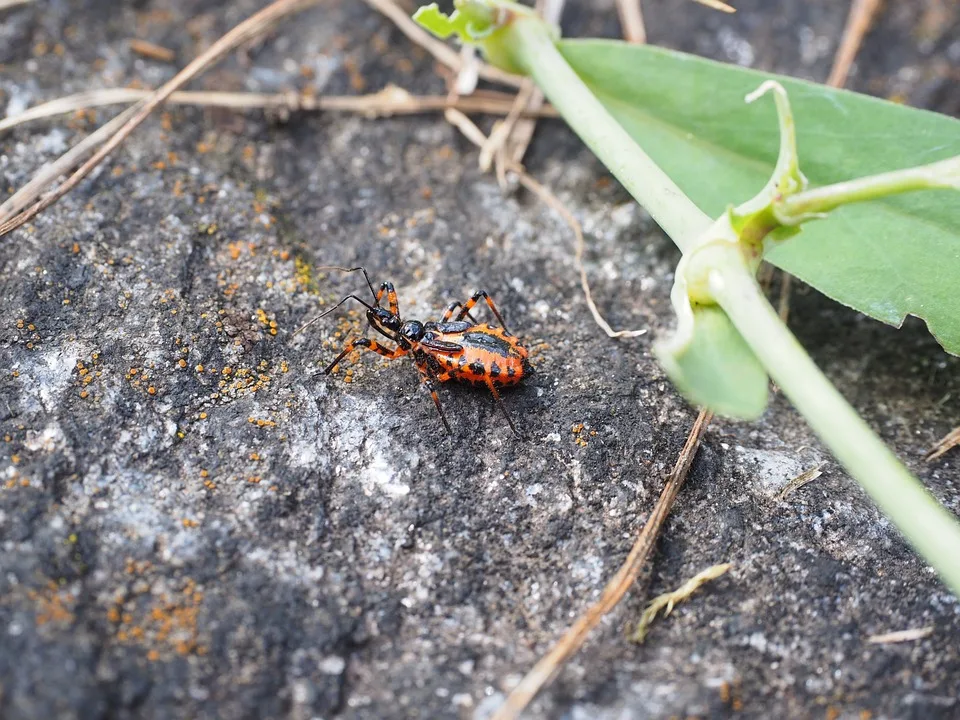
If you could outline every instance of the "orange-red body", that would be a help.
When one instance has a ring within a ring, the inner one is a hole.
[[[400,315],[396,291],[391,283],[385,282],[375,292],[364,268],[329,268],[348,272],[361,271],[374,299],[372,306],[355,295],[348,295],[333,307],[301,328],[298,332],[351,299],[367,307],[367,322],[379,333],[396,343],[396,347],[391,348],[368,338],[358,338],[350,341],[324,371],[328,375],[341,360],[356,348],[364,348],[389,359],[410,355],[430,393],[446,429],[450,431],[434,386],[435,382],[457,381],[487,387],[497,401],[514,432],[520,435],[503,406],[498,389],[515,385],[532,372],[528,359],[527,349],[505,327],[501,315],[486,291],[478,291],[464,303],[456,302],[449,305],[438,322],[423,322],[416,320],[403,320]],[[500,323],[500,327],[477,323],[469,312],[480,300],[484,301]],[[386,296],[387,308],[380,306]]]
[[[421,352],[438,363],[436,379],[442,382],[452,380],[485,387],[491,384],[496,388],[517,385],[530,371],[527,349],[513,336],[506,333],[503,329],[486,324],[476,324],[461,332],[437,332],[436,336],[441,342],[459,346],[460,350],[435,350],[420,345]]]

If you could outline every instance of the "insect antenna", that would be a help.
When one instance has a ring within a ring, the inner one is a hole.
[[[295,336],[313,324],[334,311],[339,308],[342,304],[351,299],[355,300],[371,311],[377,309],[355,295],[348,295],[343,298],[335,305],[307,322],[295,330],[291,335],[291,337]]]
[[[319,266],[313,269],[316,270],[334,270],[349,273],[358,271],[361,271],[375,301],[373,305],[379,307],[379,302],[377,299],[377,295],[366,271],[364,267],[347,268],[338,266]]]

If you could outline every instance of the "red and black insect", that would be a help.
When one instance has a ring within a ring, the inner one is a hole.
[[[352,339],[323,372],[328,375],[354,348],[365,348],[391,360],[410,354],[423,382],[428,388],[447,432],[451,430],[441,406],[436,388],[438,382],[458,381],[488,388],[492,393],[514,433],[520,435],[504,406],[499,392],[501,388],[515,385],[532,372],[526,348],[508,331],[498,310],[486,291],[477,291],[466,303],[455,302],[449,305],[438,322],[425,322],[401,319],[397,295],[392,283],[384,282],[376,292],[364,267],[346,268],[329,266],[316,269],[338,270],[345,272],[361,271],[374,298],[372,306],[355,295],[347,295],[334,306],[298,329],[295,334],[332,312],[348,300],[355,300],[367,309],[366,315],[369,325],[396,344],[392,349],[368,338]],[[500,328],[484,323],[477,323],[470,312],[480,300],[484,300],[500,324]],[[387,308],[379,305],[385,295],[387,299]]]

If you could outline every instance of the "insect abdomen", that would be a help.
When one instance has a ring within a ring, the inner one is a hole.
[[[488,380],[496,387],[510,386],[518,383],[532,371],[528,362],[528,352],[515,337],[505,334],[501,329],[486,325],[477,325],[462,333],[448,335],[444,335],[442,339],[461,345],[462,351],[454,355],[444,354],[438,358],[453,379],[478,385],[487,385]]]

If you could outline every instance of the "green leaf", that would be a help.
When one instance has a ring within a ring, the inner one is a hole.
[[[413,14],[413,20],[440,39],[446,39],[452,35],[457,35],[460,40],[468,43],[474,41],[467,29],[470,20],[456,9],[449,17],[440,10],[436,2],[429,5],[422,6]]]
[[[709,408],[719,414],[746,420],[753,420],[759,417],[766,407],[768,396],[768,376],[763,366],[722,309],[716,306],[694,306],[693,311],[693,325],[689,340],[680,344],[669,341],[655,345],[655,354],[672,381],[691,403]]]
[[[795,116],[801,168],[813,187],[937,161],[960,154],[960,122],[951,118],[812,83],[717,63],[664,49],[602,40],[565,40],[557,45],[567,61],[630,135],[707,214],[716,218],[729,206],[750,199],[763,187],[777,162],[778,124],[773,103],[746,104],[743,99],[766,79],[775,79],[787,89]],[[897,327],[909,313],[923,318],[938,341],[951,353],[960,354],[960,201],[952,190],[933,190],[848,206],[832,211],[827,219],[805,225],[802,232],[770,253],[768,259],[838,301]]]

